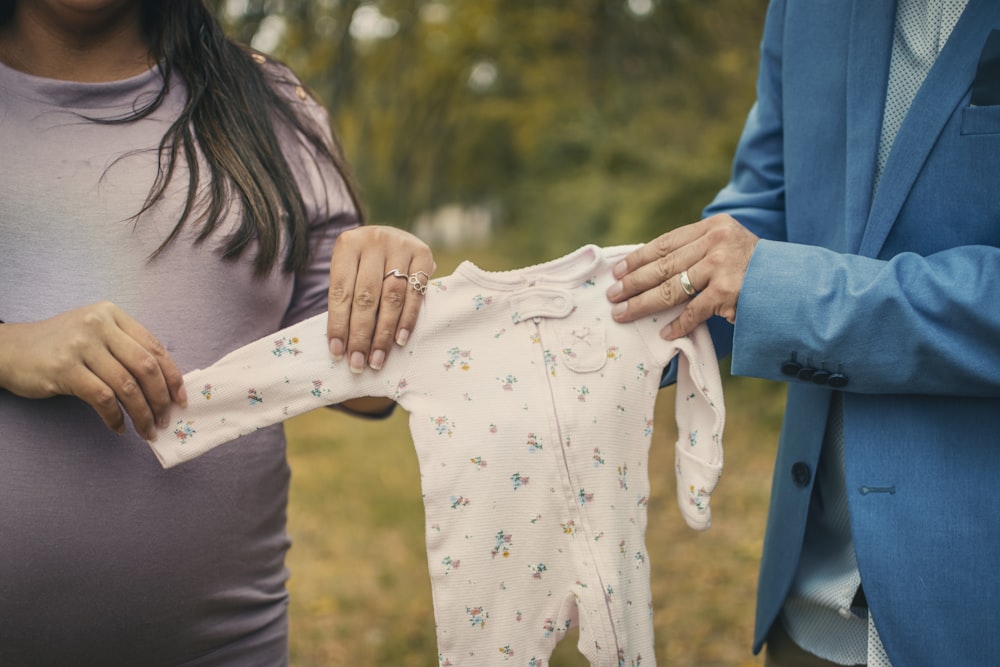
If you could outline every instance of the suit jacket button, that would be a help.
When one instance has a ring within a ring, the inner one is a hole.
[[[782,363],[781,368],[781,373],[788,376],[797,376],[797,375],[802,367],[802,365],[793,359],[789,359]]]
[[[832,374],[828,371],[820,369],[816,371],[812,376],[812,382],[818,385],[822,385],[827,384]]]
[[[842,388],[848,384],[848,380],[847,376],[840,373],[832,373],[828,379],[828,385],[833,388]]]
[[[800,369],[797,374],[798,379],[805,381],[810,381],[815,373],[816,369],[807,366]]]
[[[811,482],[811,472],[809,466],[803,462],[796,462],[791,469],[792,481],[798,486],[804,488]]]

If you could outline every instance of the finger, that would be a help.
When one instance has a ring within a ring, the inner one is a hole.
[[[689,299],[695,297],[699,290],[694,285],[691,275],[691,271],[687,270],[682,270],[677,276],[677,278],[680,289]]]
[[[115,392],[111,387],[89,369],[85,367],[80,368],[67,383],[70,388],[68,393],[87,403],[97,414],[108,428],[121,436],[126,432],[125,416]]]
[[[124,429],[123,412],[128,414],[137,432],[146,439],[154,438],[156,433],[154,413],[146,399],[138,382],[125,367],[111,354],[104,354],[99,357],[87,360],[84,367],[87,372],[78,374],[74,380],[73,393],[92,406],[106,424],[118,433],[122,433]]]
[[[328,315],[327,332],[331,355],[335,361],[339,361],[346,353],[351,311],[358,275],[361,247],[354,239],[358,239],[357,230],[348,230],[339,235],[333,249],[330,266],[330,285],[328,293]]]
[[[134,341],[130,339],[111,342],[108,349],[111,354],[87,361],[87,367],[112,390],[121,406],[131,419],[137,432],[148,440],[154,438],[157,426],[165,427],[168,421],[171,399],[165,380],[153,356]]]
[[[618,322],[630,322],[652,314],[662,312],[688,300],[687,296],[680,287],[679,279],[675,276],[675,278],[655,284],[653,288],[642,292],[625,301],[614,304],[611,311],[613,319]]]
[[[117,311],[114,318],[118,328],[109,334],[109,350],[138,384],[143,398],[151,411],[154,424],[163,429],[168,423],[171,404],[175,402],[182,405],[186,403],[186,392],[183,386],[183,376],[160,341],[139,323],[123,312]],[[127,411],[131,406],[123,401]]]
[[[689,335],[701,324],[706,321],[715,314],[715,308],[712,301],[703,292],[694,298],[681,310],[676,318],[661,331],[661,335],[668,341]]]
[[[369,356],[369,364],[375,371],[382,367],[397,334],[397,328],[404,305],[411,290],[408,271],[409,257],[402,259],[389,259],[386,263],[386,273],[383,278]]]
[[[384,254],[376,248],[371,248],[359,257],[357,275],[349,318],[349,327],[346,343],[346,354],[351,372],[360,373],[365,368],[372,345],[372,340],[375,329],[377,315],[387,269]]]
[[[137,359],[141,369],[144,365],[148,374],[137,373],[133,370],[158,418],[158,423],[161,427],[166,425],[163,418],[168,413],[172,402],[183,407],[187,405],[187,396],[182,373],[161,341],[143,326],[126,314],[121,312],[116,315],[116,320],[121,330],[139,345],[153,359]],[[165,387],[167,392],[165,397],[161,392],[161,387]]]
[[[628,255],[614,267],[613,274],[618,280],[608,288],[607,297],[613,302],[620,302],[652,289],[701,259],[707,251],[701,225],[697,223],[673,230],[642,246]]]
[[[406,292],[406,297],[397,327],[395,339],[396,343],[401,346],[405,345],[415,326],[424,301],[424,294],[416,290],[412,284]],[[411,275],[422,285],[427,286],[436,269],[432,254],[428,248],[424,247],[421,251],[416,254],[411,261],[410,268]]]

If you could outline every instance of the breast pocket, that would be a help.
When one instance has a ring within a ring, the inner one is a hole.
[[[969,105],[962,110],[961,127],[960,132],[962,136],[975,135],[1000,134],[1000,105],[980,106]]]

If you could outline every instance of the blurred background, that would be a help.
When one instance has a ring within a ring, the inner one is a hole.
[[[433,246],[440,276],[467,258],[491,270],[516,268],[563,255],[589,242],[604,245],[644,242],[673,227],[692,222],[727,179],[733,150],[752,100],[766,0],[216,0],[215,5],[229,34],[289,64],[327,108],[357,178],[370,222],[408,228]],[[437,666],[418,469],[403,411],[384,421],[368,422],[323,409],[292,420],[287,425],[293,480],[289,511],[292,666],[354,665]],[[658,664],[712,667],[764,664],[750,652],[756,577],[784,390],[780,384],[730,376],[723,360],[728,416],[725,438],[726,471],[713,498],[713,527],[703,534],[688,530],[675,507],[673,483],[673,389],[664,390],[658,402],[650,471],[653,483],[647,541],[653,578]],[[552,667],[584,666],[571,635],[558,646]]]

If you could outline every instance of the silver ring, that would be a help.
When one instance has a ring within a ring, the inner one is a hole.
[[[408,281],[415,291],[419,294],[424,295],[427,290],[427,282],[422,283],[419,279],[419,276],[423,276],[429,283],[429,275],[422,271],[416,271],[416,272],[408,276]]]
[[[683,270],[679,275],[680,284],[682,289],[688,296],[693,297],[697,292],[691,282],[687,271]]]
[[[393,269],[384,274],[384,279],[389,277],[393,277],[407,279],[410,277],[398,269]]]

